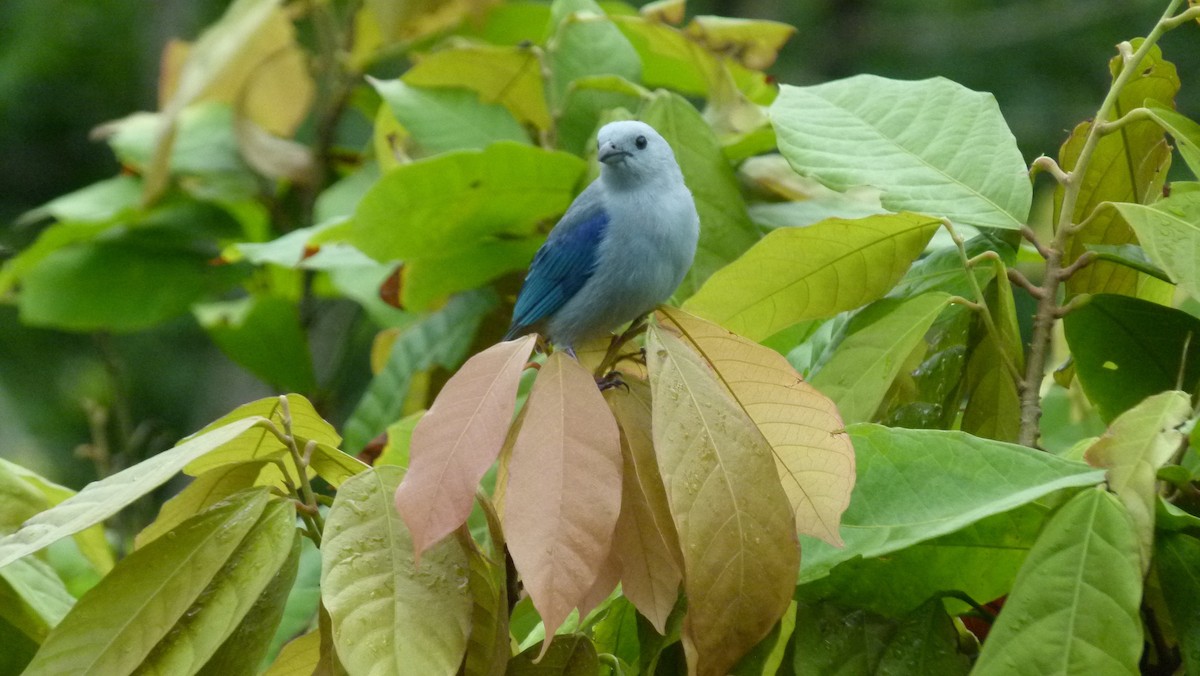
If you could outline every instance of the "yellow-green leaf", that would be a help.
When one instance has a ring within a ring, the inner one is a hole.
[[[865,304],[886,294],[903,276],[910,264],[923,250],[940,224],[936,218],[915,214],[903,213],[875,215],[853,220],[831,218],[808,227],[775,229],[731,264],[716,272],[683,307],[752,340],[762,339],[803,320],[824,318]]]
[[[769,445],[743,411],[729,397],[703,360],[673,335],[652,327],[647,341],[647,355],[652,392],[654,445],[683,554],[685,589],[689,601],[682,636],[691,674],[723,676],[738,660],[769,633],[790,602],[800,561],[793,515],[776,470]]]
[[[409,84],[427,87],[464,87],[475,91],[484,102],[503,104],[518,120],[529,123],[540,129],[549,128],[551,121],[546,103],[540,58],[534,50],[521,46],[510,47],[479,44],[454,46],[417,57],[416,63],[401,78]]]
[[[1140,548],[1143,573],[1148,570],[1152,553],[1155,521],[1155,505],[1158,497],[1157,472],[1181,446],[1183,434],[1177,429],[1191,414],[1191,398],[1182,391],[1168,391],[1151,396],[1113,420],[1107,432],[1087,450],[1084,457],[1093,466],[1107,468],[1106,476],[1108,484],[1126,508],[1136,528]]]

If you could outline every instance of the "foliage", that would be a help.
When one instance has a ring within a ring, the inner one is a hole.
[[[1200,15],[1173,0],[1148,35],[1118,45],[1107,96],[1058,152],[1026,166],[994,98],[944,79],[902,81],[863,75],[806,87],[775,84],[764,72],[794,29],[775,22],[686,16],[682,0],[633,7],[589,1],[424,3],[238,0],[193,43],[171,42],[163,56],[159,108],[103,125],[99,131],[123,166],[121,175],[56,199],[23,217],[40,235],[0,267],[0,288],[26,325],[105,336],[193,320],[227,356],[285,393],[244,404],[161,453],[124,463],[148,448],[120,400],[98,410],[93,455],[105,476],[76,493],[6,460],[0,472],[0,673],[304,673],[625,674],[1167,672],[1198,666],[1200,460],[1196,448],[1198,238],[1200,127],[1173,106],[1182,82],[1158,41]],[[670,305],[610,340],[579,347],[577,360],[532,336],[499,343],[521,271],[594,169],[594,132],[605,121],[635,117],[651,123],[672,143],[702,219],[697,261]],[[327,400],[345,374],[319,361],[312,323],[345,304],[369,318],[374,376],[342,423]],[[194,478],[147,523],[114,521],[182,472]],[[1053,224],[1039,224],[1031,211],[1035,187],[1052,191]],[[1057,320],[1070,361],[1045,383]],[[1185,162],[1169,176],[1173,142]]]

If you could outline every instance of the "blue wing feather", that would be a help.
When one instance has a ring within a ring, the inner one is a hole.
[[[547,240],[536,254],[518,297],[514,310],[512,323],[505,339],[516,337],[550,316],[579,291],[593,273],[599,246],[609,222],[609,216],[598,199],[600,188],[598,180],[579,196],[550,234]]]

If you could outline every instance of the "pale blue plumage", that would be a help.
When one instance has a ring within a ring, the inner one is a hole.
[[[648,312],[671,295],[691,266],[700,225],[693,200],[669,145],[654,129],[644,123],[627,121],[608,124],[598,133],[601,176],[577,197],[536,255],[517,300],[507,340],[536,329],[561,348],[570,349],[585,340],[602,335]]]

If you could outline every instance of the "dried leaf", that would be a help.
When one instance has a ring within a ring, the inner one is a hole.
[[[653,402],[654,443],[683,554],[688,609],[681,635],[691,674],[722,676],[770,631],[786,610],[792,595],[800,562],[794,518],[772,461],[770,446],[745,414],[727,394],[706,363],[675,336],[651,326],[647,347]]]
[[[539,372],[526,406],[526,415],[513,449],[503,517],[511,555],[550,636],[562,624],[572,609],[582,605],[597,579],[609,551],[618,514],[621,489],[621,460],[618,428],[590,374],[564,352],[554,352]]]
[[[653,625],[660,634],[665,634],[667,618],[677,602],[683,567],[682,553],[655,455],[651,428],[652,412],[650,390],[646,383],[627,380],[628,389],[616,388],[606,391],[606,398],[620,426],[624,468],[621,506],[613,547],[621,563],[621,580],[623,594]]]
[[[480,480],[499,454],[511,423],[520,376],[532,350],[536,336],[530,335],[517,340],[499,343],[472,357],[445,385],[430,409],[417,424],[411,441],[409,470],[395,495],[397,510],[404,519],[412,535],[417,561],[422,552],[466,521]]]
[[[682,331],[682,339],[707,361],[740,408],[746,412],[770,445],[780,479],[795,514],[798,533],[816,537],[841,547],[842,541],[838,531],[841,515],[848,506],[856,475],[854,452],[843,422],[833,402],[806,382],[779,353],[741,337],[721,327],[676,309],[662,308],[659,320]]]

